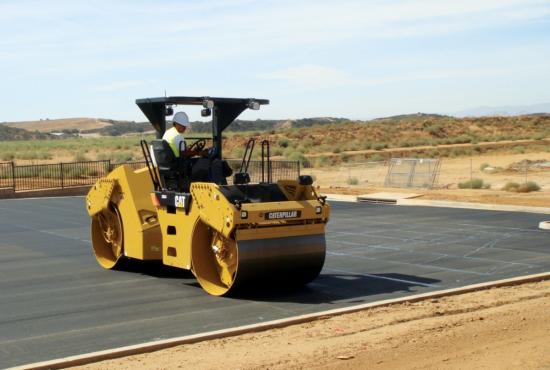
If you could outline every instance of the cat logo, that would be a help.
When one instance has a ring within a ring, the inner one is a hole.
[[[174,199],[175,207],[185,207],[185,196],[183,195],[175,195]]]

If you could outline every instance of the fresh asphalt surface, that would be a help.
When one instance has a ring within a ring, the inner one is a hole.
[[[89,232],[89,220],[84,208],[82,197],[6,200],[0,202],[0,368],[168,338],[254,323],[318,311],[528,274],[550,271],[550,231],[538,230],[538,224],[550,215],[425,207],[409,207],[332,202],[332,215],[327,234],[327,259],[321,276],[308,286],[290,291],[264,292],[238,299],[212,297],[203,292],[188,272],[137,263],[128,266],[129,271],[110,271],[101,269],[92,255]]]

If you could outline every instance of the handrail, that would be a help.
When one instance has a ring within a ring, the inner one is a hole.
[[[159,175],[153,165],[152,157],[147,143],[145,140],[141,140],[140,143],[141,148],[143,153],[147,168],[154,186],[154,189],[158,191],[161,190]]]
[[[247,143],[244,155],[242,160],[240,169],[239,170],[240,173],[247,173],[253,150],[255,143],[255,141],[252,137]],[[247,157],[248,154],[248,159]]]
[[[265,175],[266,169],[265,162],[267,165],[267,182],[270,183],[272,182],[272,173],[270,155],[270,144],[268,140],[263,140],[261,144],[261,164],[262,178],[262,182],[265,182]]]

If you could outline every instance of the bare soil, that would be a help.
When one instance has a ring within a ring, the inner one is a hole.
[[[389,167],[381,163],[368,162],[336,167],[305,169],[301,172],[313,175],[316,183],[322,192],[331,193],[352,194],[357,195],[378,192],[409,192],[421,194],[421,199],[458,201],[467,202],[529,206],[550,207],[550,167],[542,168],[531,167],[512,170],[508,168],[527,159],[531,160],[550,161],[550,153],[546,152],[523,154],[495,154],[456,158],[444,158],[441,167],[441,171],[434,189],[409,189],[384,187],[384,180]],[[504,185],[509,182],[524,183],[531,180],[541,187],[540,191],[528,193],[515,193],[501,190]],[[490,185],[490,189],[459,189],[457,184],[472,179],[479,178]],[[494,172],[481,171],[482,164],[487,164],[494,168],[499,166],[502,170]],[[357,180],[357,185],[350,185],[352,179]]]
[[[66,119],[58,119],[34,121],[11,122],[5,125],[12,127],[24,129],[30,131],[48,132],[74,129],[79,130],[85,130],[98,129],[110,125],[111,123],[100,119],[92,118],[68,118]]]
[[[366,310],[279,329],[208,341],[84,366],[77,369],[169,369],[178,368],[201,369],[389,369],[550,369],[550,281],[511,286],[448,297]]]

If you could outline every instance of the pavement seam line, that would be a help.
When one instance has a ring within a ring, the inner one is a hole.
[[[5,370],[31,370],[60,369],[74,366],[78,366],[105,360],[152,352],[185,344],[191,344],[204,341],[229,337],[255,332],[259,332],[308,322],[369,309],[405,303],[410,303],[473,292],[498,287],[511,286],[520,284],[550,280],[550,272],[523,276],[476,284],[432,292],[418,294],[413,296],[396,298],[336,309],[282,319],[274,320],[263,323],[247,325],[234,328],[220,330],[134,345],[46,361],[13,367]]]

